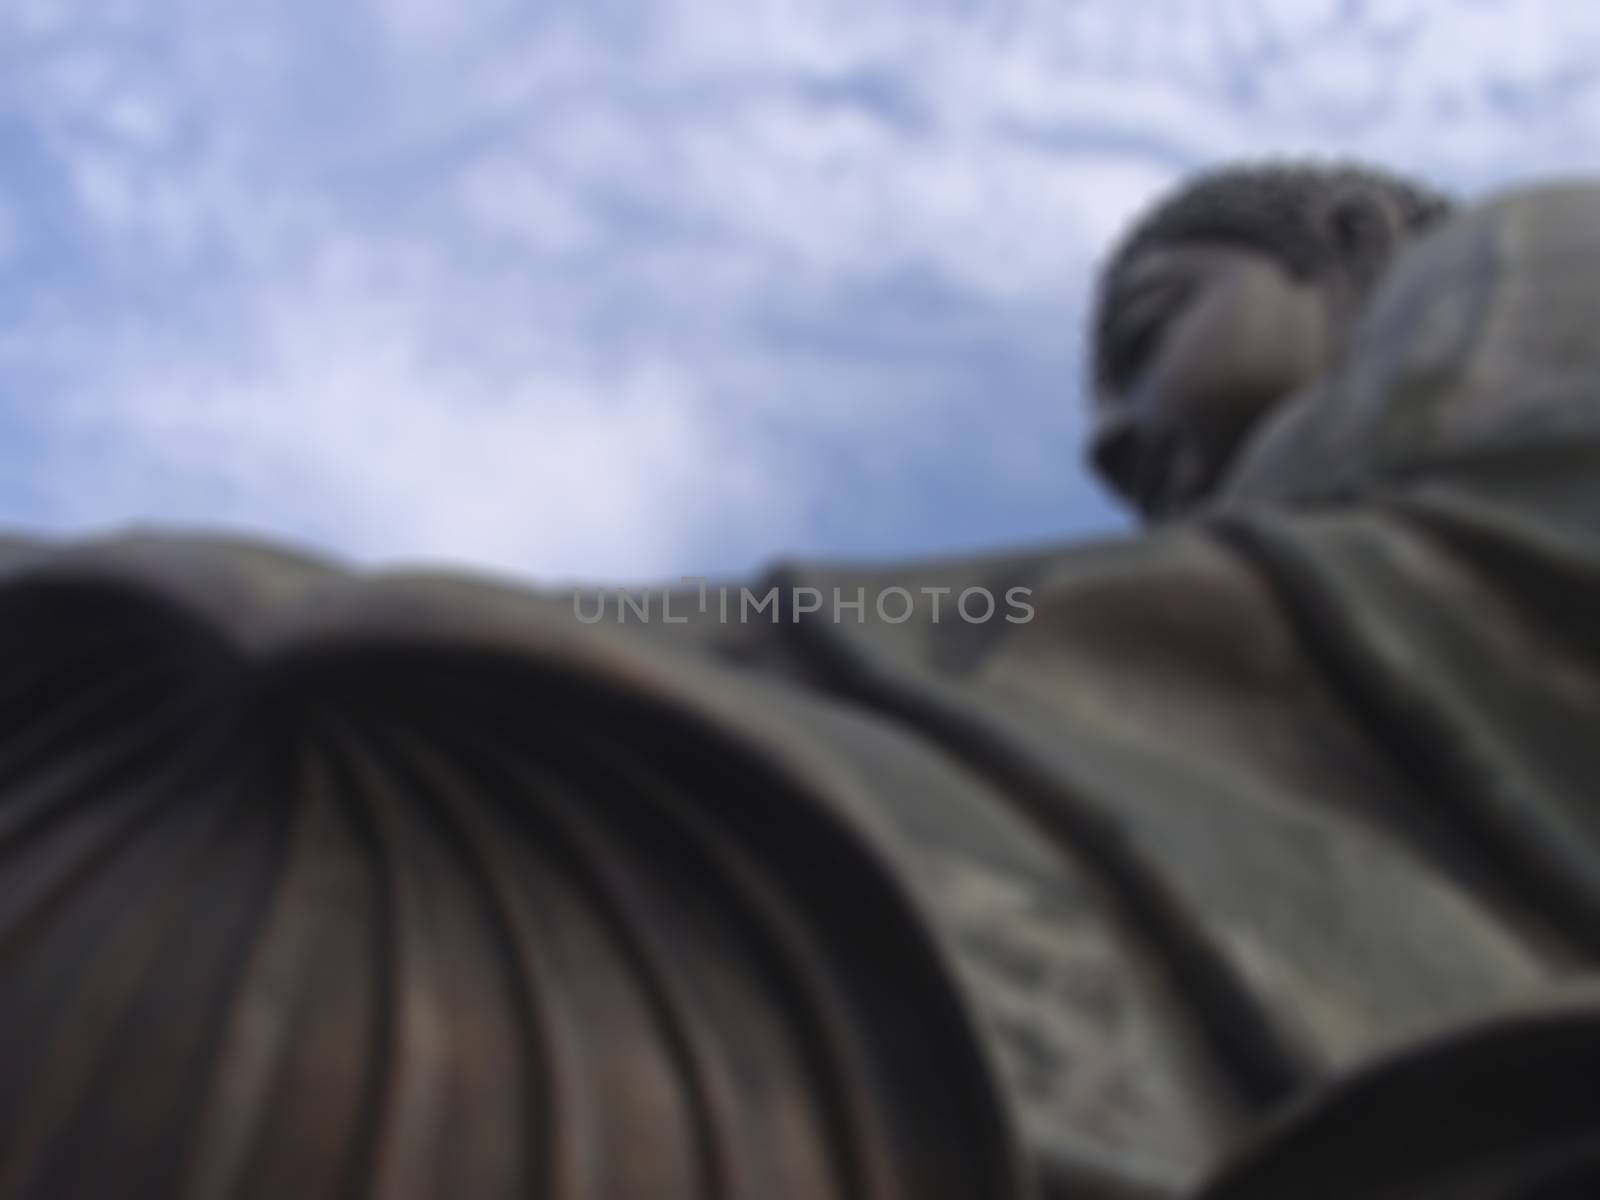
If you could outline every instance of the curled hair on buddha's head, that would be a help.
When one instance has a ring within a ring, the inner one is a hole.
[[[1402,235],[1412,236],[1437,224],[1456,210],[1454,201],[1428,185],[1379,168],[1351,163],[1294,162],[1286,160],[1218,167],[1198,175],[1155,204],[1129,228],[1108,259],[1100,279],[1092,325],[1093,385],[1097,393],[1117,384],[1127,365],[1114,360],[1107,332],[1112,317],[1110,299],[1126,267],[1145,252],[1164,245],[1218,243],[1256,251],[1277,260],[1291,277],[1309,281],[1352,266],[1351,224],[1363,213],[1357,199],[1378,200],[1392,213]]]

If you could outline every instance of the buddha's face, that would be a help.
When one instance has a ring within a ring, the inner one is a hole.
[[[1261,417],[1327,369],[1359,305],[1398,246],[1398,218],[1379,199],[1365,195],[1342,197],[1325,218],[1336,248],[1331,267],[1318,274],[1296,276],[1273,254],[1232,240],[1156,241],[1120,261],[1102,299],[1105,317],[1098,330],[1108,371],[1099,384],[1088,454],[1096,471],[1149,521],[1182,514],[1211,494]]]

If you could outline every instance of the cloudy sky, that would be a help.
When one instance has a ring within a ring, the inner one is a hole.
[[[1080,321],[1096,257],[1137,207],[1188,170],[1225,158],[1284,152],[1363,156],[1408,168],[1468,195],[1527,178],[1594,169],[1600,148],[1600,4],[1498,0],[580,0],[0,0],[0,525],[55,534],[147,523],[260,530],[370,561],[428,560],[481,565],[551,580],[744,571],[777,554],[914,556],[1115,529],[1120,519],[1078,465]]]

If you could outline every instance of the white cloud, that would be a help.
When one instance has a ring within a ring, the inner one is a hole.
[[[589,213],[582,199],[538,167],[511,158],[492,159],[466,172],[461,182],[462,217],[487,229],[501,231],[536,253],[558,255],[578,253],[595,249],[602,232],[596,219]]]
[[[125,92],[114,96],[104,105],[104,122],[108,129],[127,141],[146,148],[160,147],[172,134],[170,117],[152,97],[134,92]]]
[[[58,499],[72,521],[100,525],[130,510],[183,522],[198,518],[246,527],[271,512],[278,530],[328,545],[344,545],[370,557],[414,556],[525,569],[531,561],[545,573],[661,574],[707,548],[695,541],[710,527],[794,528],[783,508],[783,480],[742,470],[701,471],[728,453],[699,385],[670,364],[630,363],[577,373],[536,367],[516,372],[463,367],[433,352],[429,309],[363,280],[344,279],[262,299],[251,346],[215,354],[129,336],[111,355],[118,395],[83,395],[62,414],[80,446],[108,442],[116,451],[93,462],[96,487],[63,489]],[[662,507],[684,519],[663,529]]]
[[[501,0],[243,4],[19,1],[0,10],[0,34],[26,66],[0,84],[0,127],[21,130],[31,174],[6,196],[19,245],[48,230],[60,259],[34,268],[0,365],[0,397],[47,374],[52,402],[7,414],[28,431],[2,466],[48,500],[23,520],[59,528],[140,518],[260,526],[368,557],[443,557],[561,575],[742,567],[781,550],[929,548],[951,527],[1035,537],[1055,503],[1061,531],[1106,519],[1074,472],[1072,349],[1090,266],[1128,216],[1193,164],[1283,150],[1360,154],[1477,187],[1532,171],[1593,167],[1600,92],[1579,77],[1595,59],[1600,16],[1558,0],[1498,4],[1130,3],[1120,0],[860,4],[841,0],[519,6]],[[990,527],[964,508],[983,493]]]

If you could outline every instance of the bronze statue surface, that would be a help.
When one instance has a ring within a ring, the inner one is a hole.
[[[1454,217],[1398,256],[1329,371],[1266,414],[1208,500],[1181,520],[1100,544],[891,568],[793,564],[757,582],[633,595],[544,593],[463,578],[361,574],[253,544],[154,537],[65,546],[12,540],[0,555],[0,1196],[766,1197],[1479,1198],[1600,1195],[1600,1009],[1591,990],[1600,941],[1600,344],[1600,187],[1529,189]]]

